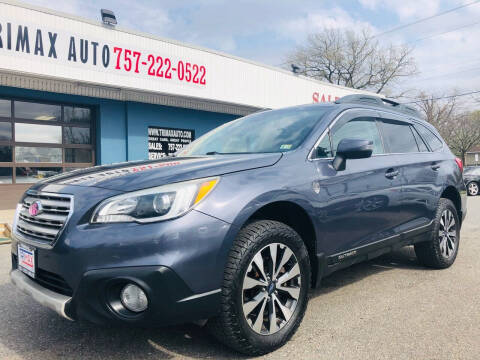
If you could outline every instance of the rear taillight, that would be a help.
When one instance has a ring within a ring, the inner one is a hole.
[[[459,158],[455,158],[455,161],[459,168],[462,173],[463,171],[463,164],[461,159]]]

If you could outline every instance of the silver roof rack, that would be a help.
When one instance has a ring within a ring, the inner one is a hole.
[[[382,107],[387,110],[392,110],[411,116],[422,119],[420,113],[414,108],[410,106],[402,104],[390,99],[384,98],[377,96],[358,94],[348,95],[336,100],[335,103],[340,104],[357,104],[370,105]]]

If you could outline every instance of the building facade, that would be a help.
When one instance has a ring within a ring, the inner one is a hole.
[[[12,208],[21,194],[31,183],[60,172],[96,165],[167,156],[213,128],[238,117],[260,110],[316,102],[326,102],[357,91],[297,76],[287,71],[194,46],[114,27],[14,1],[0,0],[0,209]]]

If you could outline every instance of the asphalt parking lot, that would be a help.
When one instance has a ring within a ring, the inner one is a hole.
[[[273,359],[284,358],[307,359],[480,359],[480,196],[468,200],[468,216],[463,228],[459,253],[455,264],[449,269],[440,271],[426,269],[418,265],[412,248],[408,248],[339,272],[323,280],[323,286],[312,293],[306,316],[294,338],[285,347],[265,357]],[[10,245],[0,245],[0,359],[119,359],[238,358],[239,356],[214,341],[205,330],[194,325],[155,329],[102,328],[85,323],[73,323],[61,318],[51,311],[41,306],[13,287],[9,280]]]

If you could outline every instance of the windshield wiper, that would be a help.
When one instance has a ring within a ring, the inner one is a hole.
[[[221,155],[222,153],[215,151],[210,151],[205,154],[206,155]]]

